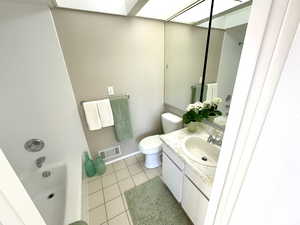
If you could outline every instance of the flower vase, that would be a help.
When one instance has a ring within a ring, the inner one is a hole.
[[[209,122],[214,123],[214,121],[217,116],[209,116],[207,119]]]
[[[199,125],[199,122],[191,122],[187,124],[187,130],[192,133],[196,132]]]

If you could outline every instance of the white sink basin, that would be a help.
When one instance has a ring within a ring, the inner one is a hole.
[[[183,146],[182,147],[184,154],[185,154],[192,160],[204,166],[215,167],[216,167],[219,155],[220,149],[219,147],[208,143],[200,137],[196,136],[186,138],[183,142]]]

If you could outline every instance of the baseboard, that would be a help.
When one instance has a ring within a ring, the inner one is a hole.
[[[124,159],[131,157],[135,155],[142,154],[140,151],[136,151],[136,152],[131,153],[127,155],[123,156],[120,157],[115,159],[105,163],[108,165]]]

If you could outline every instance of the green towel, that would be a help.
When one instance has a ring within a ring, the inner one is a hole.
[[[124,141],[132,138],[133,136],[132,128],[130,118],[128,102],[128,98],[127,96],[124,96],[120,97],[112,97],[110,100],[111,105],[113,114],[115,130],[116,139],[119,141]]]
[[[201,84],[194,84],[196,85],[192,85],[191,88],[191,101],[190,103],[192,104],[198,101],[199,101],[201,92]]]
[[[88,225],[86,222],[82,221],[78,221],[76,222],[69,224],[71,225]]]

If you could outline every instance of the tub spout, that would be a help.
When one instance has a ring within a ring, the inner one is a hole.
[[[37,167],[40,168],[42,167],[46,159],[46,158],[44,155],[43,157],[39,157],[38,160],[37,158],[35,162]]]

